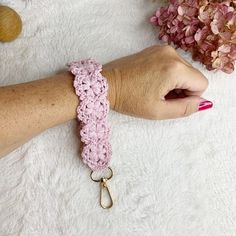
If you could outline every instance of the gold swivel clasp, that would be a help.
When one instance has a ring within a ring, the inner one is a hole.
[[[96,182],[100,182],[100,204],[103,209],[107,209],[112,207],[113,206],[113,202],[111,194],[107,185],[107,181],[112,178],[113,174],[113,172],[111,168],[109,166],[108,168],[110,172],[110,173],[109,177],[102,177],[99,179],[94,179],[93,176],[93,171],[91,171],[90,176],[92,180]],[[108,204],[104,204],[104,200],[105,198],[104,196],[106,191],[108,198],[109,202]]]

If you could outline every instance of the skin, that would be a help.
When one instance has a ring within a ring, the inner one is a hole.
[[[173,48],[169,46],[153,46],[133,55],[122,58],[111,62],[103,66],[102,75],[106,77],[109,84],[108,99],[110,103],[110,108],[118,112],[137,117],[160,120],[161,119],[170,119],[188,116],[198,111],[198,104],[205,99],[200,97],[208,85],[208,81],[203,74],[193,67],[179,56]],[[0,88],[0,157],[3,157],[35,136],[49,128],[63,123],[76,118],[76,109],[79,103],[79,99],[74,91],[73,84],[73,76],[68,72],[64,72],[47,78],[25,83],[1,87]]]

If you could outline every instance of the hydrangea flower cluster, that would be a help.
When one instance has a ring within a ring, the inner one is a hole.
[[[79,106],[77,108],[77,117],[80,123],[79,127],[81,140],[83,144],[82,152],[81,154],[83,162],[89,166],[93,170],[99,170],[103,169],[107,167],[112,155],[111,146],[109,142],[110,127],[107,122],[108,115],[109,109],[109,103],[107,99],[108,85],[106,80],[100,72],[102,71],[102,66],[92,59],[88,59],[70,63],[68,64],[70,72],[75,75],[75,78],[73,84],[74,85],[76,94],[79,96],[80,102]]]
[[[202,62],[208,70],[220,70],[230,74],[234,69],[234,62],[236,59],[236,0],[170,0],[169,5],[161,8],[157,10],[154,16],[150,18],[151,23],[159,27],[160,27],[159,38],[160,39],[169,44],[172,42],[179,48],[191,52],[193,59]]]

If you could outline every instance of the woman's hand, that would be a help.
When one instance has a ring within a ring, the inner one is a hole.
[[[208,85],[208,80],[201,72],[194,68],[177,54],[175,50],[170,46],[152,46],[136,54],[113,61],[103,66],[103,75],[108,79],[109,87],[109,98],[111,108],[119,112],[130,115],[151,119],[168,119],[188,116],[192,113],[212,107],[213,103],[200,97],[206,89]]]

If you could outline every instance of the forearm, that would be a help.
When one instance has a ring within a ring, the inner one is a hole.
[[[75,94],[72,86],[73,78],[69,73],[64,73],[57,75],[48,78],[20,84],[3,87],[0,88],[0,157],[6,154],[10,151],[46,129],[65,122],[76,117],[76,107],[78,104],[78,98]]]
[[[79,104],[79,99],[74,90],[73,83],[73,75],[67,71],[63,73],[46,78],[25,83],[1,87],[0,88],[0,157],[2,157],[26,142],[33,137],[51,127],[61,124],[70,120],[76,118],[76,109]],[[108,97],[112,109],[113,99],[111,94],[112,88],[110,81],[111,73],[106,70],[106,66],[104,66],[103,75],[107,78],[109,86]]]

